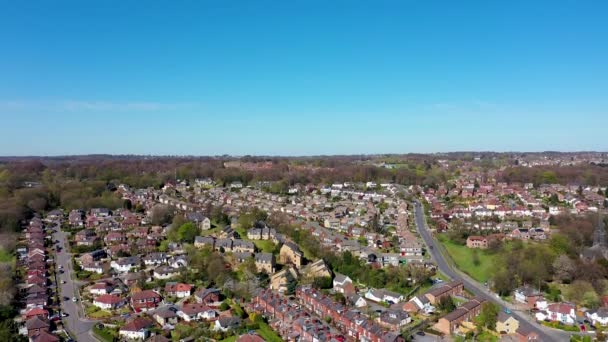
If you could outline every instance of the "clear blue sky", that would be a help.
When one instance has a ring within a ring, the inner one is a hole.
[[[431,152],[466,150],[608,150],[608,1],[311,1],[122,1],[3,1],[0,7],[0,155],[41,155],[111,153],[203,155],[229,154],[286,155]]]

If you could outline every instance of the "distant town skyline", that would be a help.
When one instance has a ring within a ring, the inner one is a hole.
[[[25,156],[104,154],[168,155],[269,155],[292,156],[350,154],[419,153],[466,151],[607,151],[605,132],[608,125],[608,56],[606,14],[608,3],[599,1],[569,3],[552,1],[493,3],[478,1],[463,3],[407,1],[344,2],[210,1],[178,6],[173,2],[133,3],[109,1],[95,3],[69,2],[4,4],[0,13],[0,38],[4,45],[0,60],[0,156]]]

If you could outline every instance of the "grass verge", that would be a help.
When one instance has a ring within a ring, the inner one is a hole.
[[[490,277],[495,266],[495,255],[491,254],[484,250],[478,249],[471,249],[465,246],[457,244],[450,240],[444,235],[438,233],[437,238],[445,248],[452,259],[458,268],[479,282],[486,282]],[[477,258],[478,262],[475,262],[474,253],[477,253]]]

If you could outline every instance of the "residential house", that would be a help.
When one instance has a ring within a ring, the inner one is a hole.
[[[153,275],[155,279],[169,279],[177,276],[180,274],[180,270],[172,267],[170,266],[160,266],[156,268],[155,267]]]
[[[337,273],[336,273],[334,278],[332,282],[333,284],[333,289],[337,292],[344,294],[350,294],[354,293],[354,288],[352,280],[350,277]]]
[[[330,269],[323,259],[318,260],[309,264],[302,270],[302,274],[306,277],[310,279],[319,278],[331,278],[332,274]]]
[[[574,324],[576,321],[576,309],[575,305],[568,303],[553,303],[548,305],[546,309],[536,313],[536,319],[540,321],[548,319],[549,320],[563,323],[564,324]]]
[[[497,318],[496,324],[495,331],[500,334],[508,334],[506,335],[516,334],[519,327],[519,321],[511,315],[504,312],[505,311],[500,311]]]
[[[26,327],[28,336],[33,336],[38,334],[42,332],[49,332],[50,324],[47,320],[38,316],[36,316],[29,318],[26,322]]]
[[[60,341],[59,337],[51,333],[44,331],[42,331],[29,337],[30,342],[56,342]]]
[[[157,321],[156,322],[162,326],[164,326],[167,324],[177,324],[178,320],[178,318],[177,313],[178,309],[174,307],[165,307],[155,311],[153,315],[153,319]]]
[[[236,329],[240,327],[242,323],[241,319],[237,317],[220,317],[220,318],[216,320],[213,329],[218,330],[225,332],[232,329]]]
[[[173,282],[167,282],[165,286],[165,295],[180,298],[190,297],[193,287],[193,286],[188,284]]]
[[[236,342],[263,342],[267,341],[265,340],[256,333],[254,332],[249,332],[249,333],[242,335],[239,336],[236,340]]]
[[[281,293],[288,291],[290,286],[294,285],[299,277],[299,275],[294,267],[287,267],[272,275],[270,279],[270,289],[279,291]]]
[[[91,252],[83,254],[80,258],[80,262],[83,264],[91,264],[96,261],[98,261],[102,259],[107,257],[106,251],[102,250],[96,250]]]
[[[528,286],[524,286],[518,288],[514,290],[514,297],[515,301],[525,304],[528,308],[533,309],[539,309],[541,310],[546,309],[547,304],[541,292],[538,290]]]
[[[138,292],[131,294],[131,305],[136,312],[140,312],[145,311],[156,308],[162,300],[162,298],[157,292],[150,290],[146,290]]]
[[[185,216],[186,220],[190,221],[194,223],[202,230],[207,230],[211,228],[211,222],[209,218],[204,216],[202,213],[198,212],[187,212]]]
[[[402,327],[410,323],[412,319],[407,312],[402,311],[398,310],[388,310],[381,313],[377,319],[378,323],[382,326],[392,331],[400,331],[401,327]]]
[[[203,288],[196,291],[194,295],[197,303],[200,303],[208,305],[212,305],[215,303],[219,302],[220,292],[218,289],[212,288]]]
[[[404,297],[403,295],[384,289],[371,289],[366,292],[365,297],[366,298],[376,302],[382,302],[392,304],[398,303],[403,301]]]
[[[141,266],[141,261],[139,257],[135,256],[131,256],[133,257],[128,257],[120,258],[117,260],[113,260],[110,264],[111,268],[112,268],[117,272],[122,273],[129,272],[132,270],[136,269]]]
[[[303,258],[303,254],[297,245],[291,242],[287,242],[282,245],[279,254],[279,262],[285,265],[290,264],[296,267],[296,268],[300,268],[302,264]]]
[[[515,228],[509,235],[509,237],[513,239],[528,240],[530,239],[530,230],[525,228]]]
[[[187,322],[203,320],[209,320],[217,317],[218,315],[216,311],[208,306],[202,303],[190,303],[188,304],[184,304],[182,308],[177,312],[177,315]]]
[[[195,236],[194,246],[197,248],[209,247],[213,249],[214,249],[215,245],[215,238],[208,236],[204,237],[200,236]]]
[[[115,287],[114,283],[110,281],[104,280],[105,281],[100,281],[93,285],[89,288],[89,292],[94,295],[100,295],[109,294],[113,291]]]
[[[274,255],[271,253],[256,253],[254,257],[256,267],[258,272],[264,272],[268,274],[270,274],[274,273],[275,262]]]
[[[464,291],[464,286],[462,281],[454,281],[441,286],[428,291],[425,295],[429,300],[432,305],[436,305],[441,299],[445,297],[452,296],[463,295]]]
[[[232,249],[232,251],[240,253],[251,253],[255,252],[255,246],[253,242],[244,240],[240,240],[236,239],[238,240],[233,240]]]
[[[422,311],[425,315],[429,315],[435,312],[436,308],[432,305],[428,297],[424,295],[420,295],[412,298],[410,300],[403,304],[403,310],[409,313]]]
[[[113,310],[121,307],[126,304],[124,299],[117,295],[108,294],[104,294],[97,297],[93,300],[93,305],[94,305],[102,309],[109,310]]]
[[[595,325],[599,325],[604,326],[608,325],[608,308],[604,307],[600,307],[600,308],[586,312],[586,317]]]
[[[450,335],[455,332],[462,323],[472,321],[480,312],[484,300],[480,298],[474,298],[454,310],[443,317],[433,326],[435,330],[447,335]]]
[[[137,317],[129,322],[119,329],[119,336],[125,339],[130,340],[143,340],[147,338],[150,334],[150,328],[154,327],[154,322],[148,318]]]
[[[147,266],[157,266],[162,265],[167,263],[169,256],[165,253],[159,252],[155,252],[147,255],[143,257],[144,264]]]

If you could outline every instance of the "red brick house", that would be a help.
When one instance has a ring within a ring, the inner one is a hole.
[[[137,292],[131,295],[131,305],[136,312],[140,312],[145,311],[156,308],[162,301],[162,297],[154,291],[150,290],[146,290],[139,292]]]

